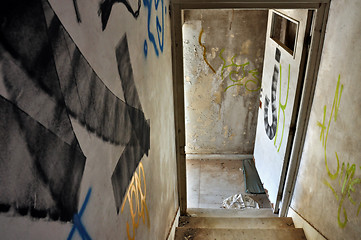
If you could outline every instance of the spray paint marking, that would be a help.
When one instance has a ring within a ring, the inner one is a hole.
[[[158,11],[159,6],[159,2],[161,2],[161,24],[158,16],[156,16],[156,26],[158,41],[159,48],[161,52],[163,52],[164,46],[164,14],[166,10],[165,11],[164,4],[164,0],[155,0],[154,4],[155,6],[155,10]],[[152,8],[152,1],[154,0],[143,0],[144,7],[148,8],[147,14],[148,14],[147,18],[147,22],[148,36],[150,42],[152,43],[157,57],[159,56],[159,52],[155,37],[153,33],[151,32],[150,27]],[[144,48],[144,52],[146,58],[148,53],[148,48],[146,40],[145,39],[143,50]]]
[[[253,76],[253,79],[250,79],[245,82],[245,86],[246,90],[253,92],[254,91],[258,91],[261,87],[259,83],[260,83],[260,80],[257,75],[259,75],[259,73],[257,69],[254,69],[247,72]],[[259,86],[255,89],[252,89],[248,88],[248,83],[250,83],[250,82],[256,85],[257,86]]]
[[[130,213],[132,221],[132,237],[130,231],[130,226],[127,220],[127,235],[129,240],[135,240],[135,230],[139,227],[140,219],[141,217],[144,225],[146,220],[147,224],[147,227],[150,228],[150,223],[148,211],[146,203],[146,185],[144,169],[142,163],[139,163],[139,173],[135,172],[133,176],[121,208],[121,213],[123,213],[124,208],[127,201],[129,204]],[[142,181],[144,188],[142,190]],[[135,203],[135,209],[133,204]]]
[[[327,107],[325,104],[324,107],[322,122],[317,121],[317,126],[321,128],[320,141],[324,149],[325,165],[328,177],[331,181],[338,180],[338,191],[330,182],[323,178],[323,183],[330,189],[338,202],[338,207],[337,216],[338,224],[340,228],[344,228],[347,224],[348,220],[347,211],[343,205],[346,199],[346,195],[352,205],[356,205],[356,201],[352,198],[351,193],[356,191],[354,186],[361,183],[361,178],[353,178],[356,170],[356,165],[348,163],[342,162],[341,171],[340,170],[340,160],[337,152],[335,152],[337,167],[336,172],[331,172],[330,168],[328,164],[329,162],[327,158],[327,145],[329,132],[332,120],[333,118],[336,124],[338,111],[340,107],[342,93],[343,91],[343,84],[340,84],[340,74],[338,78],[334,99],[328,123],[326,128],[326,119]],[[356,216],[358,216],[361,208],[361,202],[357,209]],[[340,219],[343,214],[343,220]]]
[[[81,218],[85,210],[89,200],[91,193],[92,189],[90,187],[89,189],[86,196],[82,206],[78,214],[74,214],[73,220],[73,224],[74,224],[71,230],[67,239],[67,240],[71,240],[75,232],[76,229],[83,240],[91,240],[91,238],[87,232],[81,220]]]
[[[79,23],[81,23],[81,18],[78,6],[77,0],[73,0],[73,3],[76,16],[78,24]]]
[[[280,148],[282,144],[284,134],[285,124],[285,109],[287,106],[289,92],[290,76],[290,65],[289,63],[288,73],[288,77],[287,90],[285,104],[282,104],[281,101],[281,95],[282,97],[281,91],[282,73],[282,67],[280,63],[280,75],[279,94],[279,104],[277,120],[277,126],[276,133],[274,141],[274,145],[276,146],[277,136],[278,136],[279,124],[280,114],[280,110],[282,110],[283,116],[283,124],[281,137],[277,151],[278,153],[280,150]]]
[[[269,115],[268,111],[270,100],[267,94],[265,94],[264,119],[264,123],[265,129],[266,134],[271,141],[275,136],[277,132],[278,118],[276,114],[276,98],[277,84],[279,73],[280,72],[279,67],[275,63],[272,77],[271,94],[272,117],[272,123],[270,126],[268,119],[268,115]],[[275,59],[279,64],[280,62],[281,53],[278,48],[276,48],[275,55]]]
[[[322,128],[321,129],[320,140],[322,140],[322,144],[324,148],[325,163],[328,175],[332,180],[336,179],[339,173],[339,162],[338,157],[337,160],[337,169],[336,173],[332,174],[329,168],[327,158],[327,154],[326,154],[328,135],[333,115],[335,123],[337,119],[337,115],[340,105],[340,104],[343,88],[343,83],[340,90],[340,74],[337,83],[336,90],[330,116],[327,128],[326,134],[325,136],[325,132],[326,126],[325,125],[326,105],[324,107],[324,111],[323,122],[318,122],[317,125]],[[336,152],[336,157],[337,157],[337,153]]]
[[[238,85],[240,86],[244,85],[246,89],[247,90],[252,92],[253,91],[258,91],[260,88],[259,82],[259,78],[256,76],[260,74],[259,73],[256,69],[250,70],[246,73],[245,67],[251,63],[247,62],[243,64],[236,64],[234,58],[235,60],[236,55],[234,55],[231,59],[231,64],[227,65],[227,62],[222,55],[225,49],[224,48],[220,51],[219,55],[223,62],[223,63],[221,71],[221,77],[223,81],[224,79],[224,73],[226,68],[232,68],[239,69],[241,70],[236,70],[230,71],[227,77],[234,83],[226,88],[225,89],[224,91],[226,91],[230,88]],[[250,79],[243,83],[241,81],[246,78],[247,73],[252,75],[254,79]],[[252,89],[248,87],[248,83],[252,83],[259,87],[255,88],[257,89]],[[239,76],[239,78],[235,80],[235,76]]]
[[[216,73],[216,72],[212,66],[211,66],[206,57],[206,46],[202,44],[201,39],[202,39],[202,35],[204,31],[203,32],[203,27],[200,32],[198,40],[199,44],[203,49],[203,58],[206,63],[213,72]]]
[[[223,61],[223,65],[221,71],[221,76],[223,81],[224,77],[224,72],[226,68],[233,67],[237,67],[235,68],[241,67],[242,70],[240,71],[232,71],[229,73],[229,77],[231,81],[236,82],[238,82],[244,79],[245,77],[245,71],[244,67],[248,65],[250,63],[248,62],[247,62],[243,64],[239,65],[234,62],[234,58],[237,56],[235,54],[231,59],[231,64],[227,65],[226,62],[226,61],[222,55],[225,49],[222,49],[220,52],[220,57]],[[232,74],[236,73],[240,73],[238,72],[242,72],[241,76],[244,76],[240,78],[242,79],[234,80],[232,78]]]

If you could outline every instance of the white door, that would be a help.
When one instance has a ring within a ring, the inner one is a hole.
[[[257,169],[262,182],[264,183],[264,188],[268,190],[269,198],[274,207],[274,211],[278,213],[278,202],[277,195],[282,192],[285,175],[288,163],[288,153],[293,134],[290,134],[290,127],[295,121],[297,114],[293,113],[296,108],[294,108],[295,98],[298,83],[302,77],[302,69],[301,65],[306,54],[303,54],[305,33],[310,21],[308,21],[308,10],[303,9],[299,10],[269,10],[264,62],[261,93],[260,96],[260,106],[258,114],[258,119],[254,155]]]

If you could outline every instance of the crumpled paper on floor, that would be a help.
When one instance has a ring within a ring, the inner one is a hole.
[[[259,207],[258,203],[249,196],[245,194],[236,194],[225,199],[222,204],[222,208],[231,209],[239,209],[252,208],[259,209]]]

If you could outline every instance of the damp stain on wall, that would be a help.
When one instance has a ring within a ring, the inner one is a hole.
[[[266,12],[249,11],[245,12],[228,10],[187,10],[184,14],[183,34],[185,65],[185,87],[186,104],[191,107],[186,109],[187,127],[186,153],[205,153],[215,152],[228,153],[241,153],[248,154],[252,152],[257,121],[251,122],[257,119],[258,96],[261,84],[263,63],[264,39],[266,28],[267,16]],[[252,18],[251,15],[259,17],[260,21],[264,20],[264,36],[261,30],[256,33],[252,32],[256,29],[263,29],[248,25],[247,19]],[[224,129],[226,125],[233,131],[225,134]],[[239,148],[239,142],[245,143]],[[192,119],[196,119],[191,126]],[[197,136],[192,141],[192,136]],[[215,141],[210,141],[216,136]],[[217,145],[223,147],[217,149]],[[254,100],[254,107],[251,105]]]

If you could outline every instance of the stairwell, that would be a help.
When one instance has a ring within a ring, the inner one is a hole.
[[[188,209],[188,216],[180,216],[179,225],[176,229],[175,240],[227,240],[250,239],[259,240],[263,239],[278,240],[305,240],[306,238],[302,228],[295,228],[292,218],[288,217],[278,217],[273,213],[271,209],[248,209],[242,210],[220,209]]]

